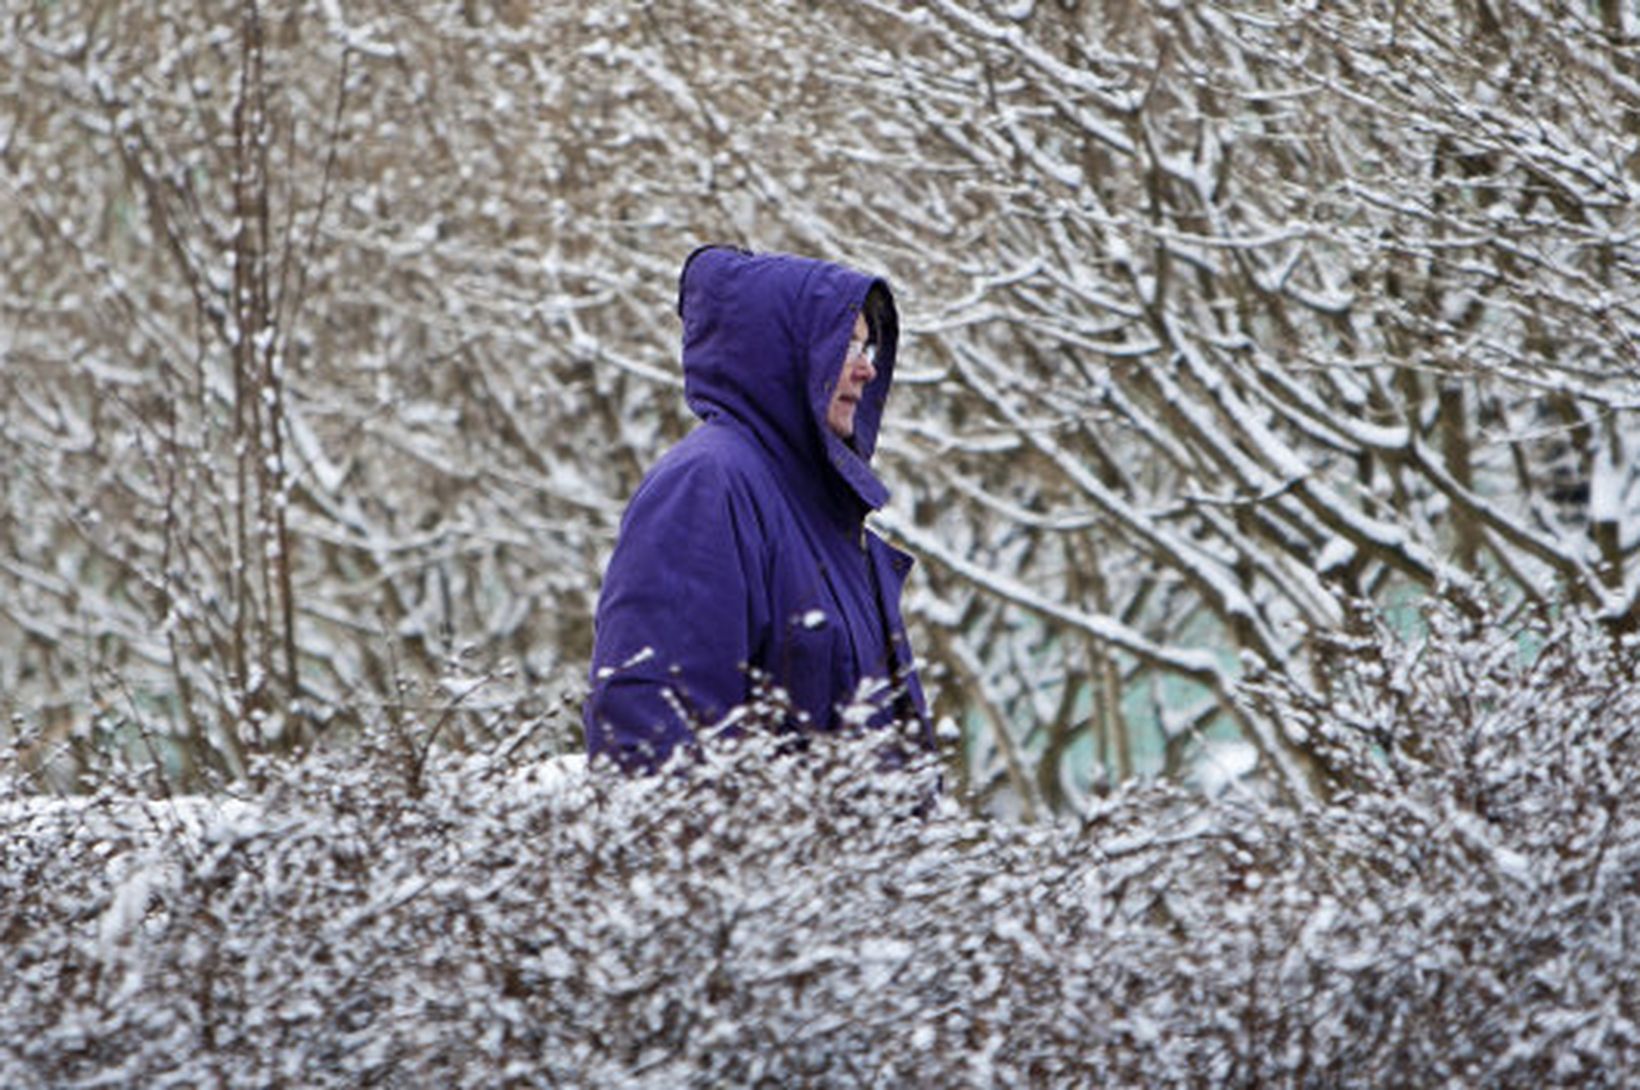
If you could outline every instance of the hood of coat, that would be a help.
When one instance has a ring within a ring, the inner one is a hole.
[[[888,492],[869,467],[893,374],[897,342],[897,314],[887,282],[841,265],[784,254],[756,254],[729,247],[708,245],[690,254],[679,277],[679,313],[684,325],[682,358],[687,403],[703,421],[726,415],[751,431],[776,457],[827,482],[838,482],[872,510],[886,502]],[[855,412],[853,440],[840,439],[826,424],[827,408],[843,368],[856,316],[865,311],[877,349],[874,379],[866,386]]]

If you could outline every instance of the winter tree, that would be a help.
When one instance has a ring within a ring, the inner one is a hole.
[[[1427,599],[1563,606],[1623,635],[1640,622],[1636,191],[1640,175],[1640,24],[1619,1],[1411,0],[1341,4],[999,1],[544,6],[469,0],[401,11],[328,2],[139,5],[15,4],[0,23],[0,235],[7,259],[0,287],[0,700],[35,760],[68,777],[120,752],[186,780],[241,775],[258,755],[399,721],[413,750],[488,740],[575,696],[599,575],[624,499],[655,455],[688,428],[675,360],[674,273],[689,248],[708,239],[816,253],[883,271],[897,284],[909,332],[879,463],[897,495],[881,526],[922,557],[910,604],[937,712],[966,728],[954,771],[979,795],[1040,815],[1139,771],[1179,772],[1208,736],[1243,738],[1277,789],[1296,798],[1326,790],[1328,756],[1236,694],[1246,672],[1327,693],[1332,641],[1365,601],[1390,612]]]

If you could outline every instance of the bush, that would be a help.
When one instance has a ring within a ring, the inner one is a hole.
[[[1520,631],[1433,618],[1429,637],[1409,644],[1376,630],[1338,646],[1330,695],[1252,688],[1249,697],[1327,751],[1336,778],[1325,801],[1286,802],[1244,784],[1213,800],[1162,782],[1122,786],[1074,823],[1025,828],[975,819],[949,798],[930,805],[931,766],[884,770],[876,739],[815,738],[801,754],[769,733],[709,744],[699,765],[640,782],[552,763],[438,755],[413,782],[385,744],[314,756],[247,800],[47,802],[4,788],[0,872],[0,1082],[10,1086],[109,1084],[495,1086],[1581,1086],[1625,1084],[1640,1058],[1640,956],[1631,937],[1640,897],[1638,694],[1621,648],[1574,623],[1535,629],[1541,648],[1523,664]]]

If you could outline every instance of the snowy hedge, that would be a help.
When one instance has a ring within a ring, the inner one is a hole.
[[[976,819],[951,798],[927,806],[932,768],[884,772],[875,740],[822,739],[798,755],[773,736],[714,746],[693,772],[634,784],[566,763],[441,756],[414,777],[386,743],[313,756],[254,797],[230,801],[39,800],[14,775],[0,791],[0,1085],[633,1086],[1593,1086],[1626,1084],[1640,1062],[1640,950],[1633,938],[1640,901],[1640,699],[1628,650],[1577,626],[1516,630],[1435,617],[1428,637],[1406,644],[1371,630],[1335,646],[1329,694],[1249,689],[1271,715],[1325,747],[1338,774],[1313,801],[1285,799],[1249,780],[1212,800],[1163,783],[1129,785],[1100,800],[1075,823],[1025,827]]]

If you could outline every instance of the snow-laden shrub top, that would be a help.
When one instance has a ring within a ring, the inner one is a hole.
[[[1327,801],[1292,805],[1246,782],[1211,800],[1162,783],[1121,787],[1072,823],[1027,828],[974,819],[949,796],[931,804],[932,768],[884,771],[875,740],[817,737],[801,753],[764,734],[708,748],[702,764],[638,782],[561,761],[439,756],[412,782],[383,747],[314,756],[255,797],[231,801],[39,800],[10,780],[0,801],[0,1082],[8,1086],[110,1085],[683,1086],[1616,1086],[1630,1081],[1640,1057],[1640,956],[1632,937],[1640,901],[1640,700],[1627,651],[1576,627],[1543,632],[1528,664],[1518,631],[1437,620],[1428,638],[1411,647],[1369,630],[1339,656],[1326,699],[1273,687],[1259,695],[1272,716],[1324,743],[1340,776]]]

